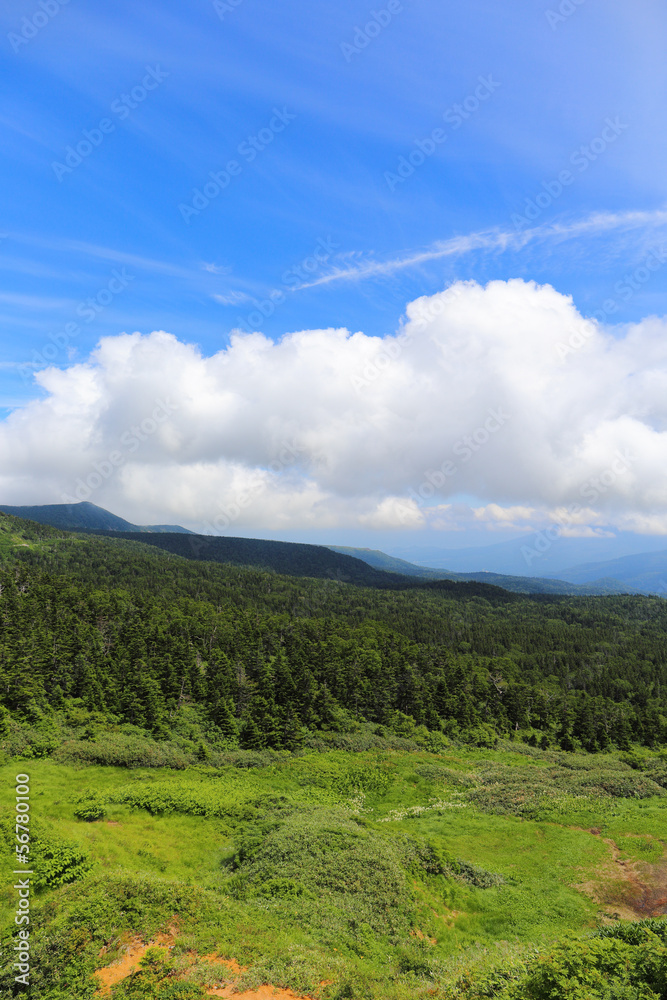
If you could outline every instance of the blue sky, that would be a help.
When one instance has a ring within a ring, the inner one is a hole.
[[[667,313],[667,287],[660,254],[667,245],[664,168],[667,138],[664,44],[667,11],[657,0],[505,3],[349,2],[175,2],[101,5],[85,0],[22,0],[3,11],[3,133],[0,318],[3,345],[0,384],[6,436],[15,450],[39,431],[18,420],[18,410],[53,396],[55,390],[33,376],[51,365],[66,372],[89,361],[100,339],[163,330],[210,358],[229,348],[233,330],[258,331],[276,343],[291,333],[340,327],[373,338],[392,338],[405,320],[406,305],[461,282],[536,282],[569,297],[580,316],[598,316],[608,336],[622,341],[630,324]],[[552,505],[569,499],[537,488],[523,498],[492,482],[486,491],[482,472],[440,503]],[[51,474],[40,477],[38,449],[32,466],[13,469],[4,487],[8,502],[57,502],[64,488]],[[105,484],[93,499],[128,515],[160,506],[142,495],[126,469],[124,483]],[[625,509],[656,516],[664,509],[657,485],[639,482],[645,503],[625,498]],[[297,533],[295,525],[259,517],[255,522],[238,519],[238,534]],[[375,477],[373,497],[403,496],[421,472],[409,471],[400,483]],[[331,517],[328,530],[357,540],[381,537]],[[171,517],[197,525],[204,515],[183,499]],[[216,456],[260,469],[268,462],[249,451]],[[626,401],[613,419],[638,418],[640,408]],[[451,429],[449,443],[477,426],[476,418]],[[653,433],[662,434],[662,415],[643,415]],[[518,535],[529,523],[510,521]]]

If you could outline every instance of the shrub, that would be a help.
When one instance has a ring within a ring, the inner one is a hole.
[[[665,995],[667,980],[665,973],[667,950],[661,938],[648,930],[635,935],[631,932],[627,939],[621,934],[600,935],[589,941],[568,940],[558,945],[532,965],[524,979],[508,990],[506,997],[515,1000],[552,1000],[556,997],[570,997],[575,1000],[657,1000]]]
[[[34,851],[32,863],[35,874],[34,881],[37,886],[53,888],[76,881],[85,875],[91,867],[91,862],[87,853],[76,846],[58,841],[45,841],[40,838],[33,837],[32,845]]]
[[[547,818],[569,807],[597,803],[610,802],[617,798],[642,799],[666,794],[665,789],[640,773],[625,769],[599,767],[596,771],[583,767],[575,769],[561,766],[542,768],[512,767],[494,764],[479,770],[475,776],[478,781],[478,786],[467,793],[466,799],[484,812],[516,815],[528,818]]]
[[[54,759],[65,763],[81,763],[132,768],[137,767],[167,767],[177,769],[184,769],[196,759],[194,754],[188,755],[175,745],[161,743],[146,737],[127,735],[120,733],[104,733],[94,740],[68,740],[53,753]]]
[[[250,898],[266,894],[265,886],[273,885],[292,895],[315,897],[321,911],[333,909],[343,921],[365,922],[378,933],[394,932],[401,925],[405,931],[411,896],[399,846],[368,831],[343,810],[319,807],[305,813],[297,813],[287,817],[284,822],[271,824],[247,834],[232,862],[237,871],[228,882],[229,891],[238,898]]]
[[[89,822],[100,820],[106,816],[106,811],[104,802],[100,800],[91,799],[82,802],[74,808],[74,814],[76,818]]]

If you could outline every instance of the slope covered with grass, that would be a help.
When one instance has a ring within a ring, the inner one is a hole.
[[[597,961],[607,982],[629,978],[632,948],[645,949],[634,980],[652,982],[645,959],[664,969],[664,923],[635,924],[661,911],[660,894],[667,892],[664,844],[667,839],[667,796],[648,773],[666,767],[662,758],[651,754],[643,760],[519,751],[509,746],[495,751],[454,751],[444,755],[402,751],[306,753],[192,766],[186,770],[72,766],[44,760],[22,761],[31,776],[37,889],[33,996],[38,1000],[93,997],[99,985],[94,970],[110,968],[137,939],[146,945],[164,935],[164,950],[114,983],[112,998],[165,996],[194,998],[230,986],[249,989],[267,983],[318,998],[518,997],[547,997],[543,980],[563,966],[570,977],[560,996],[608,997],[600,986],[578,995],[573,988],[580,971],[583,983]],[[3,805],[8,805],[15,764],[2,768]],[[630,923],[638,927],[633,944],[622,937]],[[5,927],[11,918],[11,892],[5,893]],[[11,975],[4,973],[3,995],[12,996]],[[66,869],[62,860],[67,849],[78,861]]]
[[[667,906],[667,605],[657,598],[524,596],[479,583],[390,581],[388,586],[360,587],[346,581],[281,575],[272,570],[185,558],[132,540],[75,536],[6,518],[0,589],[0,803],[7,814],[17,773],[30,774],[33,890],[31,1000],[194,998],[240,994],[244,1000],[265,1000],[277,986],[281,1000],[405,1000],[426,997],[513,1000],[653,1000],[667,996],[664,913]],[[3,884],[3,997],[25,993],[12,972],[15,897],[12,875]],[[0,826],[0,861],[8,874],[14,861],[15,829],[4,818]]]

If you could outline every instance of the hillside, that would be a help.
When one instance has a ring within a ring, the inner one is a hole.
[[[137,526],[87,501],[81,503],[29,506],[18,506],[0,505],[0,511],[24,519],[72,531],[109,530],[128,532],[174,532],[190,534],[189,530],[176,525]]]
[[[565,580],[524,576],[514,576],[483,571],[462,573],[420,566],[388,555],[378,550],[338,546],[327,546],[335,551],[353,556],[376,568],[425,580],[475,581],[500,587],[506,590],[522,593],[601,595],[605,594],[638,592],[638,589],[613,579],[597,579],[594,575],[590,583],[565,582]]]
[[[212,996],[268,1000],[278,986],[280,1000],[543,1000],[547,997],[628,1000],[659,998],[667,950],[667,856],[667,601],[643,596],[591,597],[512,593],[486,583],[421,579],[382,571],[344,554],[250,540],[206,539],[195,559],[174,550],[203,541],[198,536],[140,533],[70,534],[0,514],[0,789],[0,803],[9,815],[17,774],[29,774],[31,797],[31,1000],[146,1000],[150,997],[197,1000]],[[8,890],[2,898],[1,995],[20,996],[12,968],[15,900]],[[13,825],[1,820],[0,854],[6,871],[16,862]],[[357,573],[366,586],[345,578],[342,569]]]
[[[141,542],[189,559],[223,563],[240,566],[256,566],[288,575],[328,579],[368,586],[405,585],[411,583],[405,577],[376,570],[360,559],[333,551],[325,546],[267,540],[201,535],[154,534],[114,532],[114,536]],[[99,532],[108,536],[110,532]]]
[[[435,733],[508,733],[515,727],[527,730],[535,741],[592,749],[635,740],[650,745],[667,733],[667,604],[659,599],[623,596],[588,598],[510,593],[482,582],[418,581],[374,571],[359,561],[361,586],[343,578],[340,567],[355,569],[355,559],[327,551],[332,575],[303,577],[311,552],[290,576],[268,567],[244,568],[244,548],[223,562],[182,557],[172,549],[190,542],[189,536],[114,534],[100,537],[72,536],[18,545],[4,560],[22,569],[4,573],[1,600],[9,615],[0,632],[4,656],[5,706],[28,717],[56,709],[66,698],[84,698],[91,708],[162,733],[177,701],[187,696],[246,746],[291,746],[301,728],[343,725],[352,717],[381,725],[422,727]],[[225,554],[217,545],[237,540],[215,539],[217,556]]]
[[[9,550],[18,545],[65,537],[68,533],[48,525],[0,513],[0,545]]]
[[[592,581],[598,582],[601,577],[612,578],[638,592],[667,594],[667,550],[630,555],[607,561],[578,564],[562,571],[563,579],[582,584]]]
[[[592,576],[592,582],[567,582],[556,579],[508,575],[486,572],[455,573],[445,570],[423,567],[376,550],[338,546],[325,546],[254,539],[199,535],[178,526],[159,525],[144,527],[134,525],[94,504],[83,502],[75,505],[50,505],[35,507],[9,507],[0,505],[0,511],[69,530],[102,534],[110,532],[119,537],[133,537],[137,540],[189,558],[268,568],[286,574],[325,578],[337,578],[369,586],[401,585],[401,579],[406,576],[423,581],[447,579],[460,582],[477,582],[520,593],[580,594],[585,595],[638,592],[643,589],[611,578],[599,580]],[[391,580],[368,571],[368,567],[390,575]],[[343,559],[332,559],[327,551],[339,554]],[[172,536],[176,535],[188,535],[187,541]]]
[[[399,573],[424,579],[455,579],[458,575],[447,570],[422,567],[408,561],[391,556],[379,550],[364,548],[331,545],[327,547],[334,551],[356,557],[376,568],[390,572]]]

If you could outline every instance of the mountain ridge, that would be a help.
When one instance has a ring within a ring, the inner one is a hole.
[[[280,573],[325,578],[371,586],[429,585],[438,582],[471,583],[498,588],[511,593],[587,596],[627,593],[667,593],[667,552],[627,556],[613,561],[573,565],[568,575],[546,572],[540,577],[483,570],[463,572],[416,564],[374,549],[199,534],[177,525],[136,525],[88,501],[73,504],[24,506],[0,505],[0,513],[61,530],[136,540],[191,559],[245,565],[263,566]],[[642,573],[642,558],[655,564],[650,574]],[[619,566],[619,575],[612,571]]]
[[[75,504],[27,505],[0,505],[0,511],[22,519],[49,525],[66,530],[115,530],[128,532],[173,533],[195,534],[189,530],[178,525],[150,525],[142,526],[136,525],[88,501],[82,501]]]

